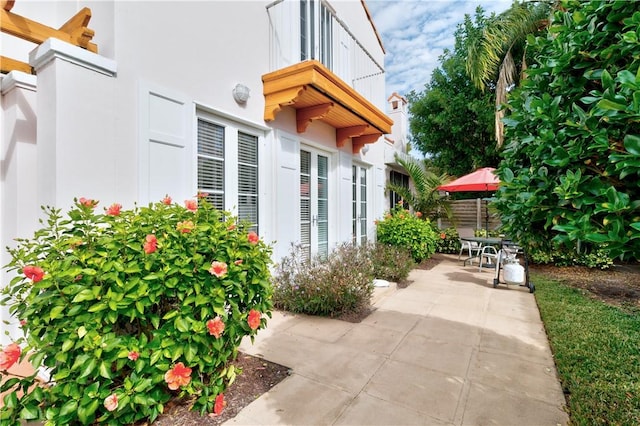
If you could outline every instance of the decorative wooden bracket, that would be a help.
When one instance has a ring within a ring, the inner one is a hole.
[[[333,108],[334,104],[331,102],[323,104],[317,105],[305,108],[301,108],[296,111],[297,131],[299,133],[304,133],[310,123],[314,120],[321,119]]]
[[[352,138],[352,153],[357,154],[364,145],[376,142],[382,135],[382,133],[376,133],[374,134],[369,134]]]
[[[336,129],[336,145],[339,149],[344,146],[348,138],[359,136],[363,134],[370,126],[368,125],[359,125],[355,126]]]
[[[302,95],[306,88],[306,86],[297,86],[266,95],[265,96],[265,104],[264,121],[274,121],[277,113],[285,106],[294,104],[297,98]]]

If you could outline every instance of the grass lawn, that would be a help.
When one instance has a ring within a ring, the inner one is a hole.
[[[554,355],[562,386],[569,393],[568,399],[571,422],[576,425],[640,425],[640,309],[623,310],[590,298],[582,290],[563,285],[535,275],[532,279],[536,286],[535,295]]]

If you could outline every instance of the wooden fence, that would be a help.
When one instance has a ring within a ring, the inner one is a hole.
[[[445,228],[453,226],[460,228],[463,227],[478,229],[485,229],[488,225],[488,229],[493,230],[498,228],[501,224],[498,213],[487,204],[491,203],[485,199],[477,198],[478,199],[456,200],[451,202],[452,209],[454,218],[451,224],[446,218],[439,219],[438,224],[439,228]]]

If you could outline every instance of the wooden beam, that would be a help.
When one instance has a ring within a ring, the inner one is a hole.
[[[33,74],[33,70],[31,66],[27,63],[3,56],[0,56],[0,73],[7,73],[14,70],[21,71],[29,74]]]
[[[330,101],[329,103],[321,104],[305,108],[301,108],[296,110],[297,132],[300,133],[304,133],[310,123],[314,120],[321,119],[333,108],[334,104]]]
[[[88,35],[84,31],[82,35],[74,34],[74,36],[67,33],[50,27],[8,11],[4,9],[0,9],[0,30],[3,32],[37,44],[41,44],[47,39],[52,37],[78,46],[78,40],[81,40]],[[92,52],[97,52],[97,46],[93,43],[87,42],[85,46],[81,46]],[[91,38],[93,30],[85,29],[91,32]]]
[[[64,24],[58,29],[61,31],[70,34],[79,28],[83,27],[87,27],[91,18],[91,9],[85,7],[77,13],[72,17]]]
[[[382,135],[382,133],[377,133],[373,134],[369,134],[356,137],[352,138],[352,153],[357,154],[364,145],[376,142]]]
[[[72,43],[91,51],[88,47],[92,38],[95,34],[95,32],[87,27],[91,18],[91,10],[85,6],[84,8],[71,18],[62,26],[60,27],[59,31],[69,34],[72,39]]]
[[[359,125],[355,126],[336,129],[336,145],[339,149],[344,146],[348,138],[362,135],[370,126],[368,125]]]
[[[1,0],[0,3],[1,9],[8,11],[9,11],[13,8],[15,1],[16,0]]]

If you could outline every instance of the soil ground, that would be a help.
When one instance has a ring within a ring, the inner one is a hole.
[[[190,411],[190,400],[182,403],[169,403],[165,408],[165,413],[158,418],[152,425],[157,426],[193,426],[197,425],[208,426],[219,425],[236,416],[238,412],[289,375],[289,368],[263,359],[245,354],[240,352],[235,363],[236,367],[242,368],[242,373],[238,375],[234,382],[225,393],[226,406],[221,414],[217,416],[209,415],[201,416],[198,412]]]
[[[201,416],[195,412],[189,411],[189,402],[168,404],[164,414],[153,424],[161,426],[179,425],[184,426],[193,426],[197,425],[210,426],[219,425],[235,416],[240,410],[288,376],[290,371],[287,367],[245,354],[240,352],[235,365],[243,371],[225,393],[226,407],[220,416]],[[640,265],[618,265],[608,270],[596,270],[583,267],[560,267],[541,265],[531,265],[530,271],[583,290],[589,295],[611,305],[633,309],[636,313],[640,308]],[[437,254],[415,267],[427,270],[432,268],[445,258]],[[371,312],[370,309],[355,315],[345,315],[339,319],[352,322],[359,322]],[[407,280],[398,284],[398,288],[404,288],[412,283]]]
[[[583,289],[589,296],[611,305],[625,308],[640,309],[640,264],[626,264],[624,265],[615,265],[608,270],[598,270],[580,266],[560,267],[544,265],[534,265],[530,267],[531,272],[540,274],[573,287]]]

